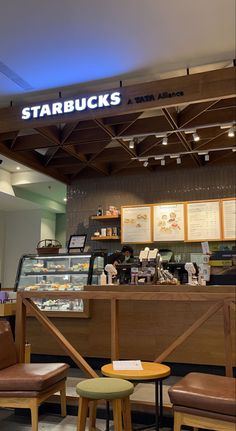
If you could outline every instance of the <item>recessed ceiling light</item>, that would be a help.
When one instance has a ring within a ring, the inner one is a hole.
[[[18,165],[16,168],[16,170],[20,170],[21,169]]]

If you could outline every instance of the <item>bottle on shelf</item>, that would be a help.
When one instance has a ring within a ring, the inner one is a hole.
[[[98,206],[98,208],[96,214],[98,216],[102,216],[103,214],[103,210],[101,206]]]
[[[101,275],[100,276],[100,285],[106,285],[107,283],[107,277],[104,271],[103,271]]]

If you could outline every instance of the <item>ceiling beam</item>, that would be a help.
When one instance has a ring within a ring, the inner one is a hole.
[[[173,130],[177,129],[178,127],[178,115],[173,115],[173,112],[170,112],[168,109],[164,108],[163,107],[162,111]],[[187,140],[185,136],[184,132],[177,132],[176,134],[178,137],[183,146],[186,151],[191,151],[192,148],[191,145]],[[201,161],[197,155],[195,154],[191,154],[191,158],[195,161],[194,162],[197,166],[201,166],[202,165]]]
[[[51,177],[66,184],[69,184],[68,178],[63,174],[60,172],[58,172],[54,169],[49,169],[44,167],[41,163],[42,157],[40,157],[40,154],[33,153],[28,151],[23,153],[21,152],[14,152],[10,150],[7,146],[0,142],[0,154],[1,154],[10,159],[18,162],[28,167]]]
[[[179,111],[178,118],[178,128],[181,128],[187,125],[187,124],[195,119],[204,112],[211,108],[218,103],[218,100],[213,100],[215,101],[210,101],[199,103],[189,105],[180,112]]]

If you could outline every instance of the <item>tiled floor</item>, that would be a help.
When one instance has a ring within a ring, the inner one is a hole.
[[[58,415],[53,415],[46,414],[44,415],[40,415],[39,426],[39,431],[76,431],[76,416],[67,416],[66,418],[62,418]],[[0,431],[31,431],[31,426],[29,417],[23,416],[15,415],[13,411],[5,409],[0,409]],[[105,421],[98,419],[96,423],[97,429],[103,431],[105,430]],[[169,428],[162,428],[162,431],[173,431]],[[149,428],[149,431],[153,431],[154,429]],[[111,430],[113,430],[113,427],[111,423]]]

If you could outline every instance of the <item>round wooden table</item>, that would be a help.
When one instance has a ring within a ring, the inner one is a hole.
[[[126,379],[132,381],[140,382],[145,381],[155,381],[155,401],[156,423],[156,430],[159,431],[159,425],[162,419],[163,413],[163,391],[162,382],[165,378],[169,376],[171,371],[170,367],[159,363],[151,362],[145,362],[141,361],[141,364],[144,370],[114,370],[111,363],[104,365],[101,369],[103,375],[110,377],[114,377]],[[160,389],[160,404],[159,401],[159,387]]]

